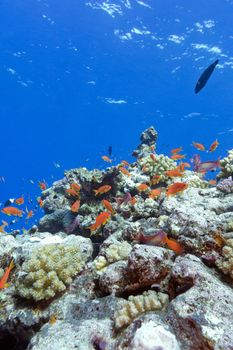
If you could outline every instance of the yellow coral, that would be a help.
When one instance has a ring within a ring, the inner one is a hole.
[[[28,299],[33,299],[36,301],[43,300],[47,300],[55,296],[56,294],[65,290],[67,285],[72,282],[72,278],[82,270],[85,264],[84,257],[80,255],[80,250],[78,246],[73,246],[61,244],[49,244],[33,251],[31,258],[22,264],[22,269],[27,275],[20,278],[16,285],[17,293],[21,296]]]
[[[132,248],[130,244],[124,241],[124,242],[113,243],[103,251],[102,255],[98,256],[93,262],[93,266],[95,270],[103,272],[105,268],[106,267],[110,264],[117,261],[121,260],[125,260],[127,259]]]
[[[156,155],[156,161],[154,160],[149,156],[144,157],[138,161],[140,167],[145,170],[145,173],[151,176],[156,175],[160,175],[160,180],[163,181],[168,179],[168,178],[165,174],[164,176],[165,171],[170,170],[176,168],[177,164],[170,158],[161,154],[160,155]]]
[[[164,293],[157,292],[150,290],[145,292],[141,295],[135,296],[130,296],[126,302],[117,310],[114,315],[115,327],[120,328],[128,326],[133,320],[141,314],[145,312],[152,311],[158,311],[162,309],[168,302],[168,295]]]

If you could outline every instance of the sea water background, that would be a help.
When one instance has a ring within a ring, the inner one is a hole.
[[[77,167],[103,168],[108,165],[101,160],[101,155],[107,155],[108,146],[112,145],[115,163],[123,159],[132,160],[131,153],[138,143],[141,132],[152,124],[159,133],[158,152],[168,154],[173,147],[183,146],[188,160],[195,152],[190,142],[195,141],[209,145],[217,138],[221,144],[214,154],[204,154],[202,160],[222,158],[233,145],[233,108],[232,104],[233,86],[233,0],[198,0],[194,1],[180,0],[113,0],[109,1],[77,0],[13,0],[1,0],[0,5],[0,93],[1,147],[0,177],[4,177],[5,181],[0,181],[0,202],[4,204],[6,199],[24,194],[27,202],[28,195],[34,199],[40,192],[37,182],[45,180],[49,185],[62,177],[64,170]],[[194,95],[194,87],[201,72],[218,57],[220,62],[206,86],[198,95]],[[43,214],[41,210],[28,225],[34,222]],[[34,209],[35,203],[26,203],[29,209]],[[18,225],[26,226],[23,218]],[[6,219],[1,214],[0,219]]]

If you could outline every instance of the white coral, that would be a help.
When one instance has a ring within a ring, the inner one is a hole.
[[[133,320],[141,314],[150,311],[157,311],[162,309],[168,302],[168,295],[164,293],[157,292],[150,290],[145,292],[141,295],[135,296],[130,296],[126,302],[117,310],[115,311],[114,315],[115,327],[120,328],[128,326]]]

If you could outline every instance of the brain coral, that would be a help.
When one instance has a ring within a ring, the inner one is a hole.
[[[32,299],[36,301],[47,300],[55,296],[59,292],[64,291],[68,285],[72,282],[72,278],[80,272],[85,265],[85,257],[82,255],[78,246],[74,246],[62,244],[48,244],[33,251],[31,258],[23,263],[21,275],[16,285],[17,294],[27,299]]]

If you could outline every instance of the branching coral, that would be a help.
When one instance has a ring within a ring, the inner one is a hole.
[[[135,296],[130,296],[126,302],[117,310],[115,311],[114,315],[115,327],[119,329],[120,328],[128,326],[131,322],[141,314],[150,311],[158,311],[163,309],[167,305],[168,301],[168,295],[164,293],[157,292],[150,290],[145,292],[141,295]]]
[[[200,188],[202,189],[211,187],[211,186],[208,181],[203,180],[200,176],[200,175],[194,173],[190,171],[186,171],[186,172],[183,178],[185,180],[188,182],[189,187]]]
[[[138,160],[138,163],[141,168],[145,174],[147,174],[151,176],[155,175],[159,175],[161,182],[169,178],[163,173],[168,170],[175,169],[177,165],[176,164],[173,160],[168,157],[162,154],[160,155],[156,155],[156,160],[150,157],[150,155]]]
[[[217,261],[217,265],[221,271],[223,271],[224,274],[226,274],[230,275],[231,278],[233,278],[233,239],[229,239],[226,241],[226,245],[222,248],[222,253],[223,257],[219,258]]]
[[[33,299],[36,301],[47,300],[55,296],[59,292],[64,291],[68,285],[72,282],[72,278],[82,270],[85,264],[85,258],[81,255],[79,247],[75,246],[60,244],[48,244],[34,251],[33,252],[31,258],[23,263],[21,275],[23,275],[16,284],[17,294],[27,299]]]
[[[220,160],[221,171],[218,175],[218,178],[226,178],[233,175],[233,149],[228,151],[228,156]]]

